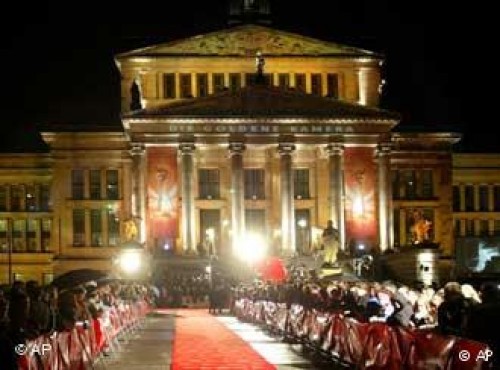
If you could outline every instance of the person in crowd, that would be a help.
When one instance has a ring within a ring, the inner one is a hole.
[[[399,325],[404,327],[408,327],[412,326],[412,318],[414,314],[414,311],[411,303],[408,299],[402,292],[398,290],[394,284],[390,283],[384,284],[384,288],[388,293],[391,305],[393,306],[393,312],[388,316],[386,320],[387,324],[392,325]]]
[[[470,307],[462,293],[460,284],[456,282],[448,282],[444,288],[444,299],[438,309],[438,327],[440,332],[445,335],[450,335],[463,336],[465,332]]]

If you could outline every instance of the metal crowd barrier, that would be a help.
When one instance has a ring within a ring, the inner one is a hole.
[[[263,301],[253,301],[246,298],[235,300],[232,310],[238,319],[256,324],[282,338],[286,338],[302,344],[330,359],[340,365],[351,368],[377,370],[422,370],[426,369],[449,370],[479,370],[492,369],[492,352],[486,344],[463,338],[452,336],[444,336],[427,329],[411,329],[388,325],[384,323],[364,323],[338,312],[319,311],[315,309],[307,310],[301,306],[293,303],[288,309],[285,304]]]
[[[129,336],[143,326],[145,318],[150,309],[149,305],[146,301],[133,302],[110,308],[103,317],[94,320],[87,327],[79,323],[71,330],[44,335],[26,342],[26,350],[24,354],[18,357],[18,370],[80,370],[95,369],[99,367],[106,369],[106,358],[114,356],[121,348],[120,341],[128,341]]]

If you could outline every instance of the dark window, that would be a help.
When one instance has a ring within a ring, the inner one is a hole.
[[[200,74],[196,74],[197,82],[197,96],[200,97],[204,97],[208,95],[208,75],[205,73],[198,73]]]
[[[479,225],[479,232],[481,236],[488,236],[489,234],[489,221],[487,220],[480,220]]]
[[[241,75],[238,73],[230,73],[229,76],[229,86],[231,91],[234,92],[240,89],[241,89]]]
[[[11,205],[10,210],[13,211],[20,211],[22,210],[23,186],[21,185],[14,185],[12,186],[11,187]]]
[[[90,199],[96,200],[101,199],[101,171],[99,170],[90,170],[89,172],[90,184]]]
[[[199,169],[199,197],[202,199],[220,199],[220,193],[219,188],[220,182],[219,169]]]
[[[85,210],[81,209],[73,209],[73,246],[79,247],[85,245]]]
[[[268,86],[272,86],[273,84],[273,74],[263,74],[264,79],[264,83]]]
[[[480,186],[479,187],[479,210],[485,212],[489,211],[489,189],[487,185],[482,185]]]
[[[457,219],[454,222],[454,235],[457,236],[461,236],[461,220]]]
[[[494,235],[496,236],[500,236],[500,220],[494,220]]]
[[[423,170],[422,173],[422,191],[421,196],[425,199],[433,198],[434,196],[433,174],[433,170]]]
[[[278,85],[279,87],[284,89],[288,89],[290,85],[290,77],[288,73],[281,73],[279,74],[278,75]]]
[[[306,92],[306,75],[304,74],[295,74],[295,88],[297,91]]]
[[[22,219],[23,220],[14,220],[13,225],[13,252],[25,252],[26,250],[26,220]]]
[[[257,74],[255,73],[246,73],[245,76],[245,82],[246,86],[251,86],[255,84]]]
[[[309,169],[297,169],[293,171],[294,179],[294,194],[296,199],[307,199],[310,197],[309,188]]]
[[[404,172],[403,170],[404,177],[404,181],[405,199],[415,199],[417,194],[416,193],[416,174],[414,170],[405,170]]]
[[[8,234],[9,230],[8,225],[9,225],[9,221],[5,219],[0,219],[0,253],[4,253],[8,252],[9,248],[9,239]]]
[[[180,74],[180,92],[181,98],[191,98],[193,97],[192,88],[191,74]]]
[[[41,211],[48,211],[50,208],[50,186],[47,184],[42,184],[40,188],[40,207]]]
[[[323,95],[322,90],[322,78],[321,74],[311,74],[311,93],[318,96],[322,96]]]
[[[164,98],[167,99],[175,99],[176,97],[176,81],[175,74],[173,73],[163,74],[163,90]]]
[[[337,99],[339,96],[338,75],[336,74],[327,74],[327,95],[328,97]]]
[[[496,212],[500,212],[500,187],[499,185],[495,185],[493,190],[494,202],[494,211]]]
[[[26,211],[31,212],[36,211],[38,210],[37,203],[37,188],[33,185],[26,185],[25,202],[25,207]]]
[[[399,171],[395,170],[393,170],[392,172],[391,170],[392,184],[392,193],[393,199],[400,199],[400,175]]]
[[[474,188],[472,185],[468,185],[466,186],[465,187],[465,211],[467,212],[471,212],[475,210],[474,203]]]
[[[213,76],[212,85],[213,83],[213,92],[215,93],[223,91],[225,87],[224,78],[224,74],[222,73],[214,73]],[[239,74],[236,74],[238,77],[239,80]]]
[[[246,169],[244,172],[244,193],[245,199],[265,199],[265,184],[264,179],[265,173],[263,169]]]
[[[120,199],[119,198],[119,193],[118,174],[118,170],[107,170],[106,173],[106,193],[107,199],[114,200]]]
[[[72,170],[72,198],[75,199],[84,199],[84,171],[80,169],[75,169],[77,170]]]
[[[0,185],[0,211],[6,211],[7,209],[7,187],[4,185]]]
[[[37,236],[38,220],[31,219],[27,219],[27,248],[28,252],[37,252],[39,249],[37,238]]]
[[[453,211],[456,212],[460,212],[461,210],[461,203],[460,198],[461,200],[460,193],[460,187],[456,185],[454,186],[453,187]]]
[[[401,227],[400,220],[400,209],[394,209],[393,212],[393,222],[394,228],[393,226],[394,238],[394,242],[395,246],[400,246],[401,241],[401,237],[400,228]]]
[[[41,244],[42,252],[49,252],[51,249],[50,245],[51,243],[51,231],[52,221],[49,219],[43,219],[42,221],[41,240]]]
[[[91,225],[90,223],[91,229],[91,245],[95,247],[96,246],[101,246],[103,245],[102,234],[102,215],[101,210],[97,210],[93,209],[90,214],[91,218]]]
[[[120,243],[120,228],[119,219],[115,213],[109,210],[107,211],[108,221],[108,245],[111,246],[118,246]]]
[[[473,236],[475,233],[475,226],[474,220],[468,219],[466,220],[465,221],[465,232],[466,236]]]

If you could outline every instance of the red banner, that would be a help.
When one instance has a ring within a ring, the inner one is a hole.
[[[169,249],[175,247],[174,243],[178,233],[178,218],[179,214],[178,195],[177,162],[177,153],[175,148],[148,148],[147,153],[148,172],[147,177],[147,212],[149,236],[156,246],[160,246]]]
[[[374,161],[374,152],[373,148],[360,147],[358,148],[346,148],[344,154],[344,164],[345,184],[346,200],[345,204],[347,244],[363,244],[368,247],[377,245],[377,227],[375,191],[376,185],[376,165]]]

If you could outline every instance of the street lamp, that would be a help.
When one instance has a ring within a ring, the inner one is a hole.
[[[306,250],[307,242],[307,235],[306,230],[307,224],[307,220],[303,218],[300,218],[297,223],[301,231],[302,252],[305,254]]]

